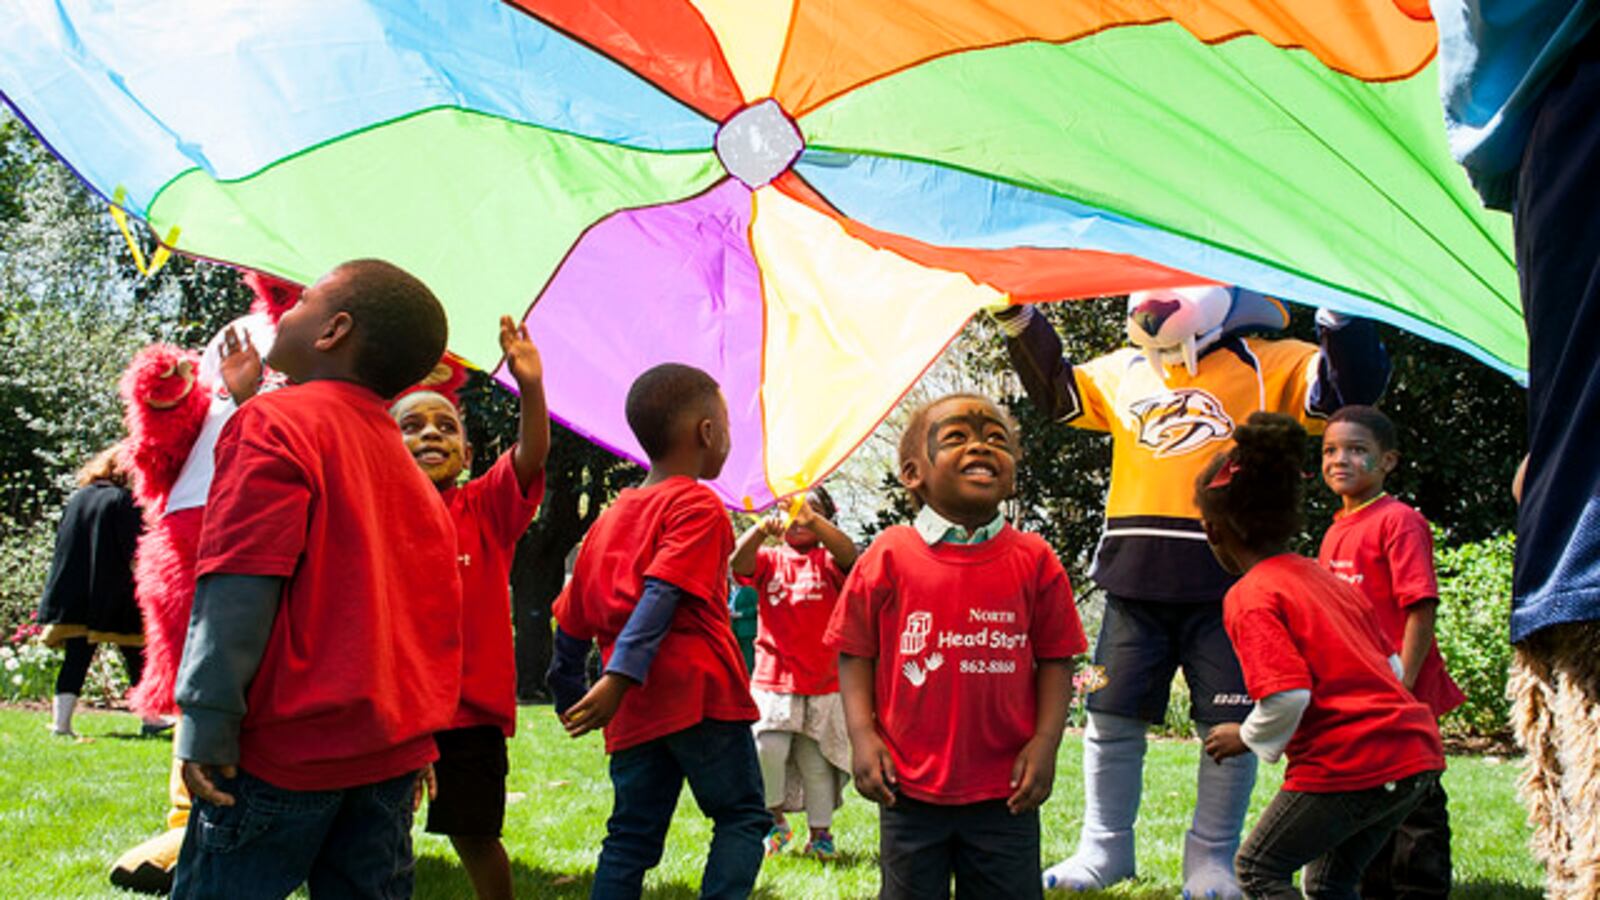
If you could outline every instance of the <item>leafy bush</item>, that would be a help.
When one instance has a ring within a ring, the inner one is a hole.
[[[1449,673],[1468,697],[1463,705],[1445,717],[1441,724],[1446,731],[1498,735],[1509,728],[1509,701],[1505,692],[1512,653],[1508,630],[1512,585],[1513,538],[1507,533],[1475,542],[1439,550],[1436,555],[1441,597],[1436,628],[1438,640]]]

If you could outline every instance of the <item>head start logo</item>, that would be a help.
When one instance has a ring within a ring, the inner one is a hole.
[[[1129,411],[1136,420],[1139,444],[1154,449],[1157,458],[1186,454],[1211,443],[1229,439],[1234,431],[1234,423],[1219,400],[1209,392],[1198,388],[1184,388],[1142,399],[1129,405]]]
[[[921,654],[927,645],[927,639],[931,631],[931,612],[919,611],[908,614],[900,639],[899,653],[904,656],[916,656]]]

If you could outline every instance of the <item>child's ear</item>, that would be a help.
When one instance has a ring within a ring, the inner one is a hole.
[[[473,458],[473,446],[470,441],[463,439],[463,468],[470,471]]]
[[[715,448],[717,444],[716,437],[716,424],[710,417],[698,419],[696,426],[696,438],[700,448],[709,450]]]
[[[337,311],[325,321],[321,332],[314,342],[314,347],[321,352],[328,352],[334,350],[348,339],[353,329],[354,320],[346,310]]]
[[[1391,474],[1397,467],[1400,456],[1398,451],[1390,449],[1383,452],[1380,458],[1380,466],[1385,476]]]
[[[923,478],[917,460],[909,459],[902,462],[899,474],[899,480],[903,487],[914,493],[922,486]]]

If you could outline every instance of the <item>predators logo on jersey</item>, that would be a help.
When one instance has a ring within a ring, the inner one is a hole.
[[[1162,458],[1190,453],[1211,443],[1228,440],[1234,432],[1235,423],[1217,397],[1202,388],[1182,388],[1147,397],[1130,404],[1128,408],[1136,426],[1131,428],[1140,444],[1153,450],[1156,457]]]

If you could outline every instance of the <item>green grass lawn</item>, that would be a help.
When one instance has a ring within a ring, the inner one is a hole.
[[[161,828],[170,743],[137,738],[138,720],[118,713],[80,713],[76,726],[93,741],[77,743],[49,736],[44,712],[0,708],[0,861],[0,897],[128,897],[105,883],[105,870],[116,855]],[[611,797],[599,738],[570,741],[559,730],[547,706],[522,710],[522,731],[514,742],[505,840],[514,863],[519,897],[585,897]],[[1445,781],[1451,797],[1457,898],[1539,898],[1541,874],[1526,850],[1527,831],[1514,792],[1515,764],[1477,758],[1452,758]],[[1192,800],[1196,744],[1161,740],[1149,750],[1145,801],[1139,827],[1142,878],[1099,896],[1123,898],[1171,898],[1178,892],[1181,837]],[[873,807],[852,793],[835,824],[842,860],[826,866],[789,854],[766,863],[756,896],[792,898],[871,897],[876,892],[876,815]],[[693,898],[711,829],[685,793],[662,863],[646,882],[648,897]],[[1080,743],[1070,734],[1062,747],[1056,794],[1044,809],[1044,854],[1047,864],[1067,855],[1075,839],[1083,806],[1078,794]],[[470,890],[446,840],[418,833],[418,898],[470,898]],[[1282,766],[1262,767],[1250,821],[1278,788]]]

